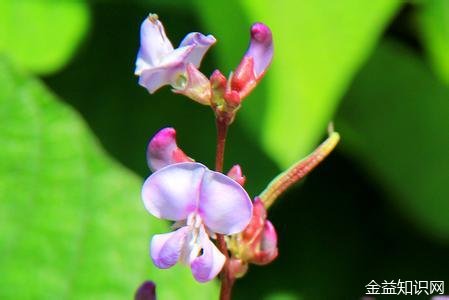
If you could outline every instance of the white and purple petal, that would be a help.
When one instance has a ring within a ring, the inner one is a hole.
[[[185,74],[185,61],[187,56],[188,58],[189,53],[193,51],[193,46],[188,46],[179,48],[171,52],[162,58],[159,65],[153,66],[149,66],[141,70],[140,74],[135,73],[140,76],[139,80],[139,84],[147,89],[151,93],[153,93],[161,87],[165,85],[177,85],[177,80],[181,74]]]
[[[186,219],[189,214],[197,210],[200,189],[199,189],[206,167],[198,163],[180,163],[167,166],[157,171],[147,178],[142,189],[142,198],[146,209],[153,215],[159,218],[177,221]]]
[[[155,265],[159,268],[165,269],[170,267],[176,264],[179,259],[181,255],[182,249],[185,243],[185,239],[186,235],[189,231],[189,227],[183,227],[171,233],[154,235],[151,242],[150,255]]]
[[[252,203],[246,191],[241,186],[241,185],[232,179],[220,173],[208,170],[209,171],[204,173],[201,185],[198,211],[205,225],[210,229],[215,232],[228,235],[240,232],[248,225],[252,216]]]

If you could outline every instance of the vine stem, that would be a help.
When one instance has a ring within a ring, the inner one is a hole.
[[[221,281],[220,300],[230,300],[231,298],[232,289],[235,279],[230,272],[229,267],[229,255],[225,239],[222,234],[217,234],[217,238],[218,246],[219,250],[224,254],[226,259],[221,275]],[[216,118],[217,136],[216,158],[215,163],[215,171],[223,173],[224,154],[227,135],[228,129],[228,122],[220,118]]]

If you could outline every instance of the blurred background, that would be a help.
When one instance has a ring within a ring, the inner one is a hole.
[[[272,27],[275,49],[273,64],[256,90],[246,99],[230,132],[225,160],[225,170],[239,162],[247,177],[247,190],[252,197],[258,195],[275,175],[309,153],[326,135],[326,126],[331,119],[343,138],[335,151],[313,173],[278,200],[268,214],[279,233],[279,258],[267,267],[251,266],[249,273],[235,285],[234,299],[361,299],[370,281],[413,280],[449,282],[449,0],[400,1],[396,0],[205,1],[195,0],[69,1],[1,0],[0,11],[0,299],[130,299],[142,280],[154,280],[160,299],[217,299],[218,283],[197,284],[186,267],[158,271],[147,256],[151,235],[167,231],[168,225],[150,216],[141,205],[140,190],[143,179],[149,175],[144,152],[148,141],[157,130],[170,125],[177,129],[179,144],[189,156],[212,167],[215,147],[214,117],[210,109],[171,93],[167,87],[152,95],[138,85],[133,70],[139,43],[139,25],[150,11],[159,15],[174,46],[192,30],[214,35],[218,41],[205,57],[201,70],[208,75],[217,67],[226,75],[237,66],[249,43],[249,25],[258,20]],[[421,294],[406,299],[429,299]]]

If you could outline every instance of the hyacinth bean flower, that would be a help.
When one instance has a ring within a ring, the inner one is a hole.
[[[153,215],[158,218],[174,221],[178,228],[173,232],[154,235],[151,242],[151,256],[155,265],[160,268],[168,268],[174,265],[179,261],[190,266],[195,279],[200,282],[206,282],[214,278],[221,270],[225,261],[225,257],[208,237],[215,237],[215,233],[227,235],[239,233],[249,224],[252,214],[252,204],[248,195],[240,184],[223,174],[209,170],[202,164],[190,162],[169,165],[155,172],[145,181],[142,191],[142,196],[145,208]]]
[[[172,85],[178,92],[182,92],[186,87],[190,89],[189,82],[195,82],[195,87],[207,85],[209,84],[208,80],[195,68],[198,68],[204,55],[212,44],[213,45],[217,40],[211,35],[206,36],[197,32],[189,33],[182,41],[177,49],[174,49],[171,42],[167,37],[163,26],[156,14],[151,14],[142,22],[140,33],[140,48],[137,56],[135,74],[139,76],[139,84],[144,87],[152,94],[161,87],[165,85]],[[195,99],[200,102],[207,100],[201,99]]]

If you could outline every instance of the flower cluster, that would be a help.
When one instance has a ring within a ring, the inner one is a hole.
[[[141,25],[141,45],[137,56],[135,74],[139,76],[139,84],[146,88],[151,94],[164,85],[170,85],[175,93],[183,94],[195,101],[205,105],[210,105],[218,117],[222,119],[229,124],[233,121],[236,112],[239,108],[242,101],[255,87],[264,75],[271,62],[273,55],[273,44],[271,31],[267,26],[261,23],[254,24],[251,28],[251,39],[249,47],[238,67],[230,74],[228,79],[218,70],[214,71],[209,80],[205,75],[198,70],[203,57],[207,51],[217,40],[211,35],[204,35],[198,32],[190,33],[183,39],[178,48],[174,49],[170,41],[167,37],[164,28],[157,15],[151,13]]]
[[[229,299],[233,281],[245,274],[249,264],[266,265],[278,256],[278,241],[275,228],[267,218],[267,210],[279,195],[309,172],[331,152],[339,140],[338,134],[330,130],[330,137],[310,155],[276,177],[260,195],[251,200],[244,188],[246,179],[239,164],[234,166],[224,175],[222,170],[227,128],[232,123],[243,100],[259,83],[271,63],[273,55],[273,42],[271,30],[263,23],[256,23],[251,27],[249,47],[238,66],[227,78],[218,69],[208,78],[198,69],[205,53],[217,40],[212,36],[199,33],[189,33],[175,50],[167,37],[163,26],[156,14],[150,14],[141,25],[141,44],[137,57],[135,74],[139,76],[139,83],[151,93],[166,85],[170,85],[175,93],[182,94],[199,103],[210,106],[215,114],[218,133],[215,172],[187,156],[177,143],[175,128],[163,128],[150,140],[147,150],[148,165],[152,173],[143,184],[142,197],[146,210],[157,218],[173,221],[172,232],[154,235],[151,242],[151,258],[156,266],[163,269],[168,268],[180,262],[189,266],[195,279],[200,282],[207,282],[222,272],[222,299]]]

